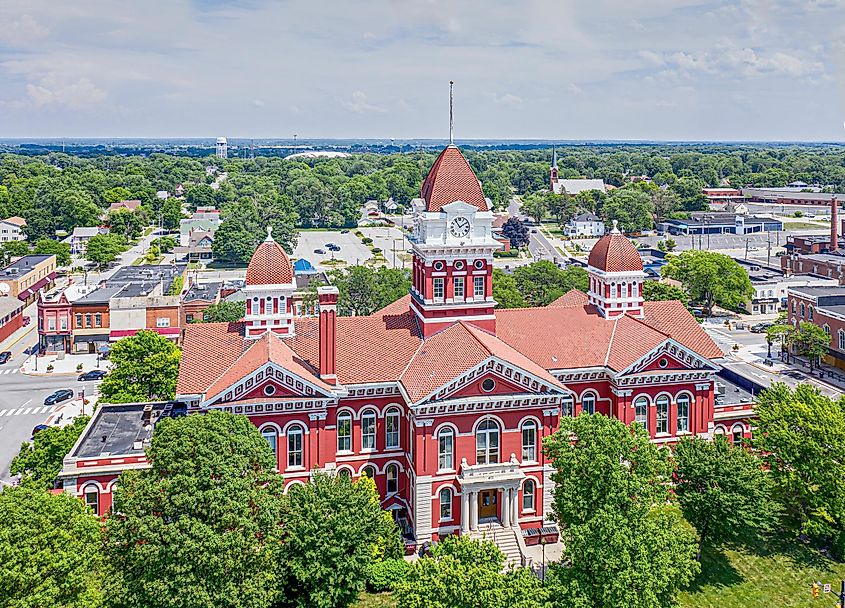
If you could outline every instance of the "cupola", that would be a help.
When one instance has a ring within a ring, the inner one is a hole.
[[[257,337],[269,330],[284,336],[294,336],[292,297],[295,289],[295,282],[292,264],[284,249],[272,237],[272,227],[268,226],[266,239],[261,243],[253,254],[247,269],[245,286],[243,290],[246,297],[245,331],[247,337]]]
[[[609,318],[615,318],[624,314],[641,317],[643,312],[642,286],[646,276],[643,270],[642,258],[632,243],[619,231],[616,220],[613,220],[613,229],[596,243],[590,253],[588,260],[588,270],[590,281],[588,296],[589,302],[597,307],[602,316]]]

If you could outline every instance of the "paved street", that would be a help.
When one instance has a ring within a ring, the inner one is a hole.
[[[373,255],[370,251],[351,230],[344,234],[338,231],[301,231],[299,235],[299,239],[293,253],[294,257],[307,259],[315,266],[324,261],[334,259],[344,259],[349,265],[362,264]],[[325,246],[329,243],[337,244],[340,248],[339,252],[332,252]],[[318,249],[325,253],[314,253]]]

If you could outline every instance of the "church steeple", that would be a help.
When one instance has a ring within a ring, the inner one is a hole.
[[[552,162],[550,170],[550,189],[553,193],[555,190],[555,186],[558,179],[558,171],[556,149],[553,145],[553,155]]]

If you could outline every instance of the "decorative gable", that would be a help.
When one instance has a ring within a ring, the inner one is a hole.
[[[332,391],[326,389],[273,363],[269,362],[239,379],[229,386],[214,394],[208,395],[201,405],[205,406],[217,403],[237,401],[255,397],[293,397],[316,398],[334,398]],[[263,392],[263,386],[273,386],[276,391],[271,396]]]
[[[668,339],[620,372],[619,376],[637,374],[645,372],[674,371],[698,371],[702,370],[717,371],[717,366],[694,351],[682,345],[673,339]]]

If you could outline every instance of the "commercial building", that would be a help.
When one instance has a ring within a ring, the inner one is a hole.
[[[74,318],[72,303],[98,288],[94,285],[90,285],[78,283],[72,283],[64,287],[50,292],[40,291],[37,303],[37,325],[39,337],[39,349],[42,354],[56,354],[60,352],[72,353],[72,342]]]
[[[55,281],[56,275],[56,256],[39,254],[22,256],[8,265],[0,271],[0,297],[8,297],[17,298],[28,305],[35,300],[39,291],[43,289],[49,289]]]
[[[181,318],[180,327],[184,328],[189,324],[197,321],[201,321],[203,317],[203,311],[210,306],[221,302],[221,291],[223,286],[223,282],[216,282],[202,283],[194,282],[190,286],[184,293],[181,298],[180,307],[180,314]]]
[[[23,314],[24,304],[18,298],[4,297],[0,297],[0,343],[12,335],[15,331],[23,326]]]
[[[701,190],[710,203],[723,203],[734,204],[744,202],[745,197],[740,189],[719,187],[717,188],[705,188]]]
[[[828,205],[833,197],[843,201],[845,194],[835,194],[818,191],[808,191],[807,185],[799,186],[776,187],[770,188],[742,188],[742,194],[749,202],[776,205]]]
[[[675,235],[714,234],[736,234],[741,235],[783,230],[783,223],[777,219],[765,217],[747,216],[739,214],[719,212],[703,213],[693,212],[688,219],[674,219],[666,220],[657,225],[658,231]]]
[[[747,269],[754,291],[754,295],[744,303],[745,310],[752,314],[770,315],[777,314],[782,310],[786,310],[789,290],[796,288],[836,286],[838,283],[836,279],[810,275],[787,275],[781,270],[766,267],[743,259],[736,260]]]
[[[834,287],[810,287],[790,289],[788,299],[788,321],[796,327],[803,322],[809,322],[821,327],[830,338],[829,351],[825,361],[830,364],[845,370],[845,287],[836,286]]]
[[[12,241],[20,241],[25,240],[26,237],[23,231],[26,225],[24,218],[17,216],[13,216],[0,221],[0,243]]]
[[[497,309],[492,295],[493,215],[477,179],[460,151],[452,144],[441,153],[424,182],[420,199],[415,199],[411,293],[370,316],[337,317],[337,288],[328,286],[318,288],[319,316],[298,318],[290,299],[296,288],[293,267],[283,249],[268,236],[254,254],[246,274],[246,316],[242,322],[186,325],[176,398],[191,415],[216,409],[249,416],[271,447],[287,488],[308,482],[315,470],[375,480],[384,508],[392,511],[410,541],[419,543],[454,533],[469,534],[483,523],[492,526],[499,541],[519,539],[523,530],[553,525],[551,464],[542,451],[542,439],[558,429],[562,418],[589,411],[644,425],[655,443],[670,444],[685,436],[710,437],[715,430],[715,373],[722,353],[680,302],[643,302],[643,263],[632,243],[615,229],[600,239],[589,254],[589,293],[572,290],[545,308]],[[143,404],[135,406],[101,406],[67,460],[61,474],[66,490],[80,497],[101,513],[108,509],[111,489],[121,470],[145,466],[143,447],[156,417],[164,416],[168,404]],[[120,442],[100,444],[103,428],[120,428]]]

